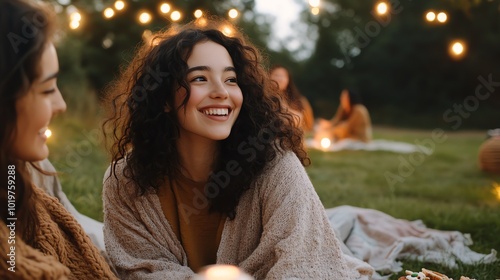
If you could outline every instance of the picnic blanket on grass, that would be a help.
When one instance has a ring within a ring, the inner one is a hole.
[[[333,152],[337,151],[348,150],[355,150],[378,151],[387,151],[399,153],[409,153],[420,152],[427,155],[431,155],[432,151],[426,147],[421,146],[408,143],[381,139],[373,140],[367,143],[358,140],[350,139],[344,139],[337,142],[332,143],[328,148],[323,148],[320,143],[314,139],[305,139],[306,147],[316,149]]]
[[[377,210],[345,206],[326,209],[327,216],[338,237],[346,245],[343,247],[344,253],[349,254],[370,264],[377,271],[383,274],[401,272],[402,266],[401,259],[409,259],[442,264],[452,268],[457,267],[457,261],[465,264],[492,263],[497,260],[496,256],[497,252],[493,248],[489,254],[483,254],[475,252],[468,247],[473,244],[470,235],[455,231],[444,231],[427,228],[421,220],[413,221],[398,219]],[[380,275],[375,275],[373,279],[386,279]]]

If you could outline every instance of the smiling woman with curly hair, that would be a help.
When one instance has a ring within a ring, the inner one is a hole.
[[[131,63],[108,89],[109,117],[103,126],[107,135],[112,135],[112,162],[104,178],[104,231],[106,248],[122,279],[189,279],[204,266],[217,263],[235,264],[258,279],[278,279],[294,277],[313,279],[353,279],[359,272],[351,269],[329,224],[322,205],[312,186],[303,166],[310,162],[303,148],[301,133],[293,124],[293,118],[280,103],[276,90],[263,67],[259,52],[226,23],[211,20],[202,25],[200,21],[159,33],[142,46]],[[219,30],[231,30],[231,37]]]

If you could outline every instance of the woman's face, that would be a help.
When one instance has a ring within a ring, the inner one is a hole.
[[[188,67],[187,75],[186,79],[190,86],[190,97],[186,105],[178,110],[177,113],[180,124],[180,138],[185,140],[194,139],[199,139],[222,140],[228,137],[241,109],[243,98],[242,92],[238,85],[235,69],[230,55],[224,47],[211,41],[199,43],[195,45],[190,56],[187,61]],[[178,109],[186,95],[185,88],[181,88],[175,95],[175,105]]]
[[[280,67],[273,69],[271,72],[270,79],[278,83],[279,89],[281,91],[287,90],[285,89],[287,88],[289,81],[289,75],[287,70],[281,67]]]
[[[46,143],[46,138],[45,133],[52,117],[56,114],[66,110],[66,105],[56,84],[56,79],[59,69],[57,55],[54,45],[50,43],[46,47],[41,57],[39,65],[39,76],[32,84],[28,92],[16,101],[16,108],[17,120],[12,152],[15,158],[26,161],[39,161],[47,158],[49,152]]]

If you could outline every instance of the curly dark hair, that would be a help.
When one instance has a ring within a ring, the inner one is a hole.
[[[0,131],[0,167],[4,172],[15,167],[16,181],[15,179],[16,207],[18,218],[16,225],[16,230],[27,244],[36,247],[37,242],[36,235],[40,224],[33,201],[36,197],[33,184],[28,170],[28,165],[32,165],[37,171],[44,172],[32,163],[21,160],[12,155],[12,149],[17,121],[16,102],[29,92],[30,87],[40,74],[40,60],[48,42],[50,42],[55,31],[54,13],[45,5],[31,1],[19,0],[0,0],[0,7]],[[0,205],[6,205],[0,212],[0,218],[5,222],[9,216],[7,212],[8,197],[7,184],[3,183],[0,188]]]
[[[127,162],[123,174],[137,185],[138,195],[142,195],[149,189],[157,190],[167,180],[178,178],[181,169],[179,154],[176,148],[176,143],[179,139],[179,124],[176,114],[187,102],[190,96],[190,86],[186,79],[188,67],[186,62],[196,44],[211,41],[221,45],[227,50],[233,62],[243,96],[242,108],[228,138],[220,141],[220,151],[215,159],[213,174],[224,172],[228,165],[237,163],[241,171],[235,176],[231,176],[226,185],[219,189],[215,197],[208,195],[211,210],[227,214],[232,220],[236,214],[235,209],[242,194],[252,186],[252,182],[263,172],[265,166],[281,152],[292,149],[304,165],[308,165],[310,161],[303,147],[301,133],[299,129],[293,125],[293,117],[280,105],[279,96],[262,65],[262,58],[258,50],[246,41],[237,29],[227,23],[213,19],[193,22],[181,27],[173,27],[154,36],[152,40],[143,44],[138,50],[134,58],[118,79],[107,88],[107,101],[109,116],[103,125],[104,133],[111,126],[112,145],[110,150],[112,158],[111,175],[116,177],[116,166],[120,160]],[[174,95],[182,87],[188,93],[179,108],[174,107]],[[250,143],[255,140],[259,141],[259,148],[252,147]],[[207,184],[216,183],[212,174]],[[231,31],[231,36],[227,36],[219,30]]]

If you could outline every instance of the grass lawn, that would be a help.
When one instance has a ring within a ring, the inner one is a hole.
[[[377,209],[397,218],[412,220],[421,219],[428,227],[443,230],[456,230],[471,234],[474,243],[471,248],[482,253],[489,253],[491,249],[500,250],[500,198],[493,194],[493,183],[500,183],[500,177],[482,173],[479,169],[477,159],[479,147],[484,142],[486,133],[482,131],[445,132],[438,141],[432,140],[432,130],[414,130],[378,127],[374,129],[376,139],[384,139],[413,143],[417,141],[433,149],[433,154],[426,156],[411,154],[400,154],[389,152],[347,151],[328,153],[314,150],[309,153],[313,163],[306,169],[325,207],[332,207],[346,205]],[[75,206],[80,212],[98,220],[102,220],[102,202],[101,198],[102,178],[109,161],[103,149],[99,131],[93,122],[80,119],[60,117],[52,127],[55,135],[48,140],[51,152],[50,159],[59,171],[64,191]],[[477,279],[500,279],[500,262],[491,265],[473,266],[459,265],[458,269],[453,270],[437,265],[402,260],[404,269],[418,271],[423,267],[439,271],[458,280],[462,274]],[[398,279],[395,275],[390,279]]]

